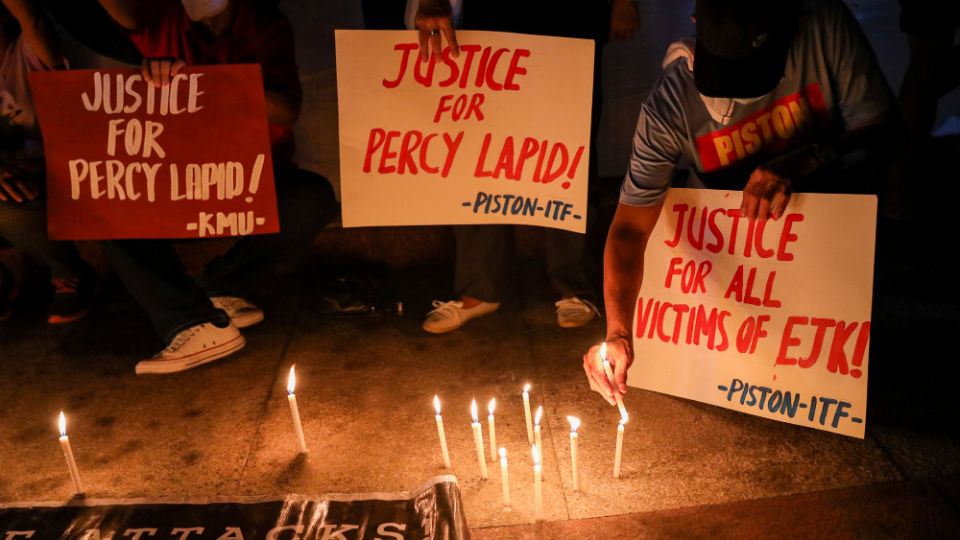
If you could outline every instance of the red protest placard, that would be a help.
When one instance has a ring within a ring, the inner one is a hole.
[[[158,88],[144,82],[137,69],[78,70],[30,73],[29,80],[45,145],[48,201],[48,231],[51,239],[78,240],[136,238],[193,238],[271,233],[279,231],[267,119],[260,67],[254,64],[193,67],[182,70],[167,86]]]

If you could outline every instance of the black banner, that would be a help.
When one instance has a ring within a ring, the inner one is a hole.
[[[25,505],[0,507],[0,540],[251,540],[470,540],[456,479],[444,475],[411,492],[367,494],[363,495],[289,496],[282,500],[253,501],[249,500],[223,500],[181,503],[128,502],[106,503],[79,500],[66,506]]]

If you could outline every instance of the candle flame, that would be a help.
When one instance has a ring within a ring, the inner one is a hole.
[[[577,430],[581,423],[580,419],[575,417],[569,416],[567,416],[567,420],[570,422],[571,426],[571,432],[575,434]]]
[[[539,450],[536,445],[532,445],[532,452],[534,464],[536,466],[540,464],[540,454]]]
[[[494,412],[496,405],[496,398],[492,398],[488,405],[488,414],[492,416]]]
[[[59,417],[59,427],[60,435],[62,436],[66,436],[66,421],[64,413],[61,410]]]
[[[500,447],[499,450],[499,454],[502,459],[506,459],[506,451],[505,447]]]
[[[287,388],[289,394],[293,395],[296,383],[295,368],[295,364],[291,366],[289,373]]]
[[[535,417],[534,422],[535,426],[539,426],[542,416],[542,406],[539,406],[535,414]]]
[[[600,353],[602,359],[606,362],[607,361],[607,357],[606,350],[607,352],[606,342],[605,342],[601,344]]]
[[[478,422],[478,411],[476,401],[477,400],[473,399],[471,405],[471,412],[474,424]]]
[[[524,393],[528,393],[531,388],[531,384],[528,383],[524,385],[523,391]]]
[[[438,395],[435,395],[433,402],[437,415],[439,416],[441,412],[441,408],[440,401]]]
[[[621,426],[622,425],[626,424],[629,418],[629,415],[625,413],[624,414],[620,420],[619,422]]]

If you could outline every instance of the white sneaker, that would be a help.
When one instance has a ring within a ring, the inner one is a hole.
[[[595,318],[600,316],[598,309],[594,304],[589,301],[573,296],[574,297],[564,298],[554,303],[557,308],[557,321],[559,326],[565,328],[579,327],[587,324]]]
[[[215,308],[222,309],[230,317],[232,324],[238,328],[245,328],[256,324],[264,320],[264,312],[260,308],[243,298],[231,296],[217,296],[210,299]]]
[[[435,300],[431,303],[435,309],[429,312],[422,326],[425,331],[437,334],[448,332],[460,327],[471,319],[492,313],[500,307],[500,302],[494,303],[483,302],[471,308],[463,308],[463,301],[450,301],[444,302]]]
[[[245,338],[233,324],[220,328],[211,323],[203,323],[186,329],[177,334],[169,346],[149,359],[138,362],[135,367],[136,374],[159,374],[179,372],[225,357],[243,348],[246,343]]]

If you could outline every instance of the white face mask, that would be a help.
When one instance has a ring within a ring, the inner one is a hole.
[[[226,6],[228,0],[181,0],[184,8],[189,18],[193,21],[198,21],[219,14]]]
[[[708,111],[711,117],[714,121],[723,125],[728,124],[733,115],[736,105],[748,105],[762,100],[768,97],[770,93],[761,96],[748,98],[729,98],[711,97],[700,94],[701,99]]]

